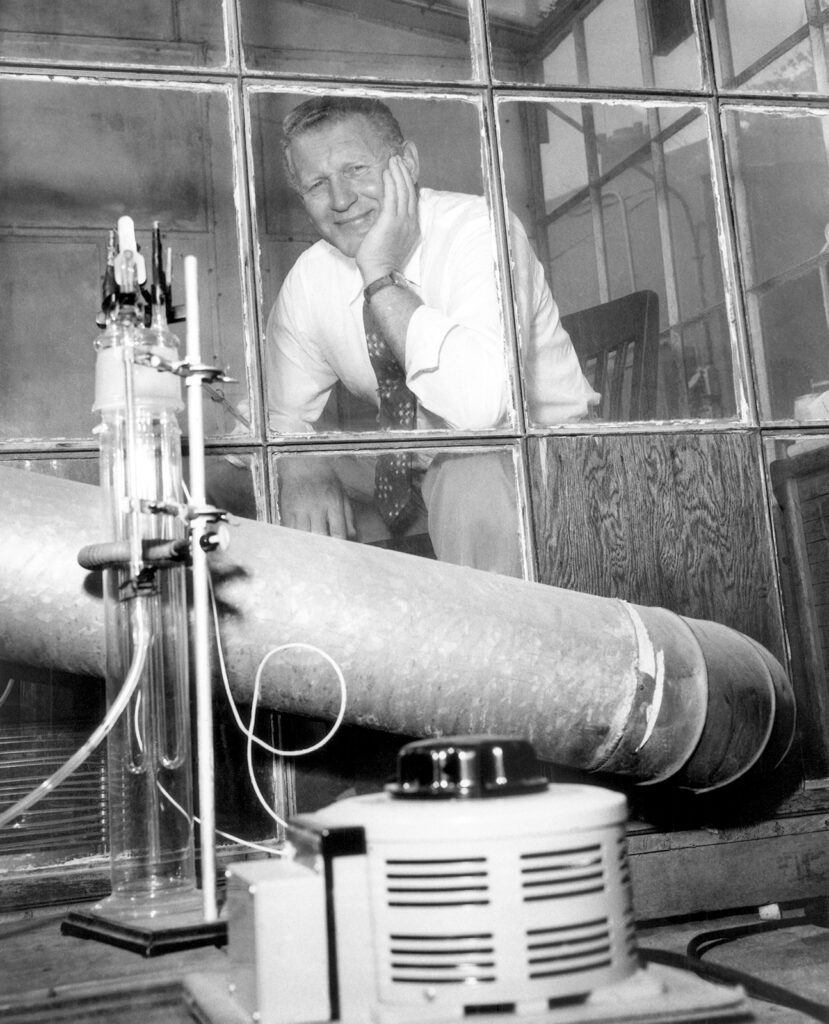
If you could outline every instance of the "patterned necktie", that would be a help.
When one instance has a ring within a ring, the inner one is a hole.
[[[379,402],[378,425],[385,430],[411,430],[415,428],[417,401],[415,395],[406,387],[405,374],[383,336],[368,302],[363,304],[363,317],[369,357],[376,377]],[[417,502],[412,483],[412,452],[394,452],[378,456],[375,469],[375,497],[378,509],[384,521],[392,533],[402,532],[410,525],[417,512]]]

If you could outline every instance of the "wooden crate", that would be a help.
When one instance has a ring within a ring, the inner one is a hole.
[[[792,679],[797,695],[798,719],[806,779],[829,777],[829,447],[823,447],[804,451],[772,462],[770,468],[773,490],[779,508],[778,535],[785,612],[792,657]]]

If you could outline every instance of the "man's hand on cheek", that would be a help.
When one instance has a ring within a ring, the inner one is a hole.
[[[400,156],[391,156],[387,169],[383,173],[384,190],[379,216],[364,238],[355,256],[356,261],[366,285],[394,270],[403,271],[419,240],[418,199],[416,185],[408,168]]]

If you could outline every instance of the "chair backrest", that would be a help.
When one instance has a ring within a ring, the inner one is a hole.
[[[654,291],[642,290],[575,313],[562,316],[561,320],[571,339],[585,374],[591,384],[602,396],[599,410],[602,419],[620,421],[656,419],[659,333],[659,298]]]

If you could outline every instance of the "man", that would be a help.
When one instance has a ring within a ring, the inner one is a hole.
[[[379,364],[397,369],[411,398],[409,428],[481,431],[506,423],[510,400],[493,256],[492,228],[484,198],[418,188],[419,154],[384,103],[368,97],[315,97],[294,108],[283,124],[285,165],[290,179],[321,239],[301,255],[287,277],[269,317],[267,333],[271,425],[284,432],[313,430],[338,379],[355,395],[380,406],[380,424],[400,425],[387,418],[382,399],[385,386]],[[440,455],[413,477],[438,559],[521,576],[521,554],[513,471],[504,453],[466,454]],[[520,325],[532,414],[535,421],[558,422],[583,417],[598,397],[587,384],[527,238],[516,221],[512,224]],[[352,499],[361,486],[338,469],[338,460],[281,460],[280,508],[282,524],[340,537],[355,536]]]

